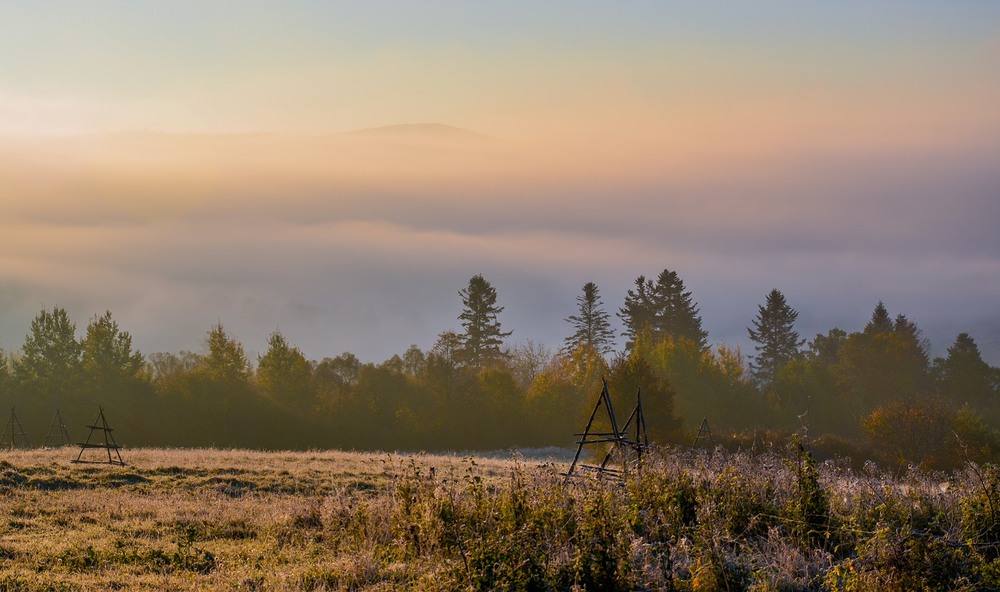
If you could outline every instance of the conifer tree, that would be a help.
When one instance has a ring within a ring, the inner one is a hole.
[[[693,302],[691,291],[685,291],[685,285],[676,272],[665,269],[659,275],[655,285],[654,300],[657,310],[655,328],[656,332],[663,336],[667,336],[677,339],[686,339],[696,344],[702,351],[708,347],[708,333],[702,329],[702,322],[697,305]]]
[[[464,329],[457,358],[465,365],[477,369],[491,365],[503,359],[501,348],[504,339],[513,332],[503,332],[497,315],[505,309],[496,305],[497,295],[495,288],[479,274],[471,278],[467,287],[459,292],[464,306],[463,312],[458,317]]]
[[[894,323],[883,302],[880,300],[873,311],[871,319],[864,329],[864,333],[869,334],[888,333],[893,331],[894,327]]]
[[[631,351],[638,336],[648,331],[654,343],[666,339],[685,339],[695,343],[701,351],[707,349],[708,333],[704,331],[698,309],[692,298],[691,292],[686,290],[683,282],[675,272],[665,269],[659,275],[655,283],[640,275],[635,281],[635,289],[628,291],[624,305],[618,313],[625,326],[623,334],[627,339],[626,350]]]
[[[625,329],[622,334],[626,339],[625,347],[626,351],[632,351],[638,337],[647,331],[652,331],[656,311],[653,300],[654,284],[641,275],[635,279],[635,288],[628,290],[623,307],[619,309],[618,316],[622,321]]]
[[[900,337],[911,357],[917,364],[927,369],[930,363],[928,340],[923,336],[922,332],[916,324],[908,319],[904,314],[898,314],[893,324],[893,332]]]
[[[938,394],[958,405],[967,403],[979,408],[986,408],[995,405],[998,388],[996,371],[985,362],[975,341],[968,333],[960,333],[947,351],[948,357],[935,359],[935,375]]]
[[[575,298],[578,305],[578,314],[569,316],[566,320],[574,329],[574,335],[565,338],[563,352],[569,354],[578,348],[583,346],[603,356],[612,351],[613,345],[614,333],[610,326],[609,315],[604,309],[597,285],[591,281],[583,285],[583,294]]]
[[[861,411],[866,413],[877,405],[899,398],[908,399],[918,395],[924,395],[930,390],[929,369],[926,340],[922,338],[919,328],[903,315],[898,315],[895,322],[881,300],[874,309],[871,319],[862,332],[849,335],[841,350],[836,370],[838,380],[847,387]]]
[[[792,361],[801,357],[801,348],[804,343],[794,329],[794,324],[799,313],[788,305],[786,298],[779,290],[774,289],[767,295],[765,305],[759,305],[757,315],[753,322],[753,328],[748,328],[749,337],[755,344],[756,353],[750,364],[752,376],[759,385],[768,386],[773,385],[780,369]]]

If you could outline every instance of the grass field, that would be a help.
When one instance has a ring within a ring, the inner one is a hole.
[[[871,467],[853,472],[846,463],[818,465],[799,451],[755,457],[662,452],[623,484],[583,479],[564,484],[565,465],[512,459],[334,452],[266,452],[218,450],[127,450],[125,467],[71,464],[75,449],[0,452],[0,590],[401,590],[979,590],[1000,588],[1000,477],[994,468],[973,465],[954,475],[911,473],[893,478]]]

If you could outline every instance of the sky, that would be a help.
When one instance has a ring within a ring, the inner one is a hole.
[[[15,353],[41,308],[65,307],[82,332],[89,319],[109,309],[143,352],[202,350],[207,331],[218,321],[254,355],[276,329],[314,360],[350,351],[367,361],[381,361],[413,344],[429,349],[440,332],[459,329],[460,291],[476,273],[494,284],[512,342],[560,347],[584,283],[594,281],[613,317],[636,276],[676,270],[698,304],[711,341],[753,350],[746,331],[771,288],[780,289],[799,314],[797,329],[807,340],[834,327],[860,331],[879,300],[921,326],[935,355],[942,355],[960,331],[972,334],[992,365],[1000,361],[1000,2],[735,1],[415,2],[253,1],[42,1],[7,3],[0,10],[0,347]]]

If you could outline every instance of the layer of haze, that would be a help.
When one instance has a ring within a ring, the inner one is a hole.
[[[35,2],[4,8],[0,33],[0,347],[16,350],[41,307],[64,306],[82,328],[91,316],[109,309],[144,352],[200,349],[205,333],[217,320],[254,352],[276,328],[315,359],[348,351],[377,362],[414,344],[428,348],[440,331],[458,328],[459,291],[476,272],[493,282],[514,340],[559,346],[583,282],[597,281],[609,311],[616,311],[636,275],[676,269],[700,305],[711,341],[747,346],[746,329],[770,288],[780,288],[800,314],[798,328],[805,338],[835,327],[861,329],[878,300],[921,325],[939,356],[961,330],[973,334],[992,363],[1000,363],[1000,52],[1000,4],[984,2],[813,5],[799,2],[506,3],[492,7],[454,2],[250,2]]]

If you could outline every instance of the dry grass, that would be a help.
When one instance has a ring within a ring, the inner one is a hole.
[[[385,557],[376,557],[374,547],[341,545],[334,519],[359,509],[388,518],[394,483],[406,473],[441,477],[471,474],[494,480],[510,470],[509,461],[446,456],[355,453],[331,451],[297,452],[138,449],[126,451],[127,467],[71,464],[76,449],[68,449],[4,451],[0,458],[0,590],[68,590],[147,589],[206,590],[394,589],[403,582],[413,583],[434,575],[418,562],[387,562]]]
[[[547,463],[450,456],[331,452],[265,452],[234,450],[128,450],[126,467],[71,464],[74,449],[0,452],[0,592],[7,590],[680,590],[1000,590],[1000,468],[972,465],[953,475],[917,473],[889,476],[871,465],[855,473],[847,463],[818,465],[800,450],[781,455],[753,456],[662,451],[623,484],[585,479],[566,484],[559,473],[566,467]]]

